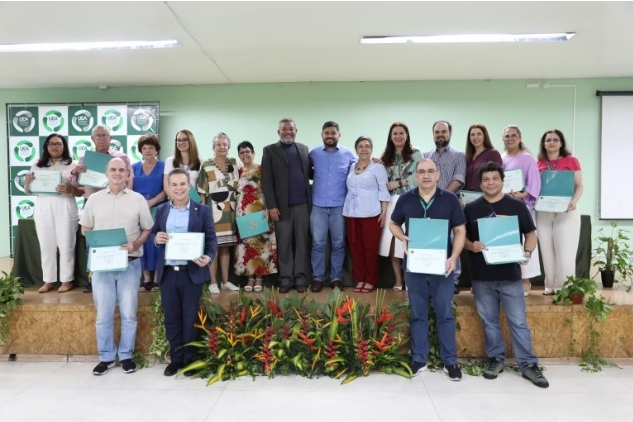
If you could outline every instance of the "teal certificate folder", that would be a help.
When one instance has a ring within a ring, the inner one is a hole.
[[[118,229],[98,230],[90,230],[85,233],[86,239],[89,249],[87,266],[89,271],[95,272],[104,271],[121,271],[127,269],[128,259],[128,250],[119,248],[128,242],[123,228]]]
[[[520,192],[524,191],[525,187],[523,171],[522,169],[515,169],[511,170],[506,170],[504,178],[504,184],[502,192],[505,193],[516,192]]]
[[[541,173],[541,190],[535,206],[535,210],[547,212],[566,212],[570,202],[574,194],[574,171],[568,170],[554,171],[556,170],[546,170]]]
[[[202,198],[201,197],[197,191],[195,187],[190,185],[189,196],[190,199],[195,202],[200,203],[202,202]]]
[[[463,190],[459,190],[458,196],[461,200],[463,205],[466,205],[471,202],[483,196],[482,192]]]
[[[521,242],[521,237],[519,229],[518,218],[516,215],[508,216],[488,218],[481,218],[477,220],[480,241],[485,244],[487,250],[482,251],[487,264],[493,265],[500,264],[521,262],[525,261],[524,251]]]
[[[408,243],[407,271],[417,273],[428,274],[445,275],[446,271],[447,250],[448,240],[448,220],[436,219],[410,218],[408,222],[408,236],[410,239]]]
[[[84,186],[87,186],[101,188],[107,186],[108,182],[106,175],[107,167],[108,163],[113,157],[108,154],[99,153],[94,151],[86,151],[82,162],[86,169],[86,173],[80,173],[78,179],[78,183]]]
[[[269,231],[269,225],[268,220],[264,218],[265,214],[264,210],[241,216],[236,218],[237,227],[238,227],[239,234],[242,239],[252,237]]]

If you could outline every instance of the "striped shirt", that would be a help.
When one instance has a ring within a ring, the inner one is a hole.
[[[464,153],[453,149],[449,146],[447,146],[442,154],[436,149],[431,150],[424,153],[424,158],[429,158],[437,163],[440,171],[440,176],[437,187],[446,190],[448,186],[452,181],[457,180],[464,186],[466,171],[466,159]]]

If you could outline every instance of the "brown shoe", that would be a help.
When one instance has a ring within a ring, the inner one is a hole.
[[[342,291],[343,291],[344,287],[341,281],[342,280],[333,280],[331,284],[332,289],[338,289]]]
[[[67,292],[73,289],[73,287],[72,282],[63,282],[61,286],[59,287],[58,292],[58,293],[62,293]]]
[[[45,283],[45,284],[41,286],[38,290],[39,293],[45,293],[50,291],[53,290],[53,283]]]
[[[322,291],[324,285],[322,281],[318,280],[313,280],[310,288],[311,292],[317,293]]]

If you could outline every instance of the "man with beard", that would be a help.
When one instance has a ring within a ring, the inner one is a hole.
[[[313,277],[311,288],[311,292],[320,292],[324,286],[325,272],[325,250],[329,234],[331,241],[330,268],[330,279],[332,288],[338,288],[342,290],[343,264],[345,256],[345,221],[342,212],[347,191],[346,182],[350,167],[355,161],[354,154],[346,147],[338,145],[340,134],[337,122],[329,121],[323,125],[321,134],[323,145],[313,149],[309,155],[313,168],[312,207],[310,215],[310,226],[312,237],[312,246],[311,257]]]
[[[423,156],[432,160],[438,164],[441,172],[437,187],[455,193],[464,185],[467,165],[464,153],[453,149],[449,145],[452,133],[452,125],[447,121],[436,121],[432,127],[434,140],[436,148],[432,150],[425,152]],[[459,294],[459,276],[461,273],[461,261],[457,260],[457,269],[454,272],[454,294]]]
[[[288,118],[279,121],[278,129],[279,141],[264,148],[261,167],[262,171],[262,187],[270,217],[275,223],[275,229],[278,245],[279,293],[287,293],[294,284],[298,293],[305,292],[308,282],[309,216],[311,201],[309,178],[310,163],[308,149],[306,145],[295,142],[297,131],[295,120]]]

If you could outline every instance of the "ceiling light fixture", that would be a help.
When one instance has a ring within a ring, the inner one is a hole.
[[[160,40],[156,41],[118,41],[96,42],[60,43],[19,44],[0,44],[0,52],[44,52],[67,51],[87,51],[110,50],[150,49],[165,48],[173,48],[181,46],[177,40]]]
[[[452,35],[416,36],[364,36],[360,39],[361,44],[405,44],[428,43],[480,43],[503,42],[553,42],[566,41],[572,38],[576,32],[568,32],[566,33],[528,34],[474,34]]]

